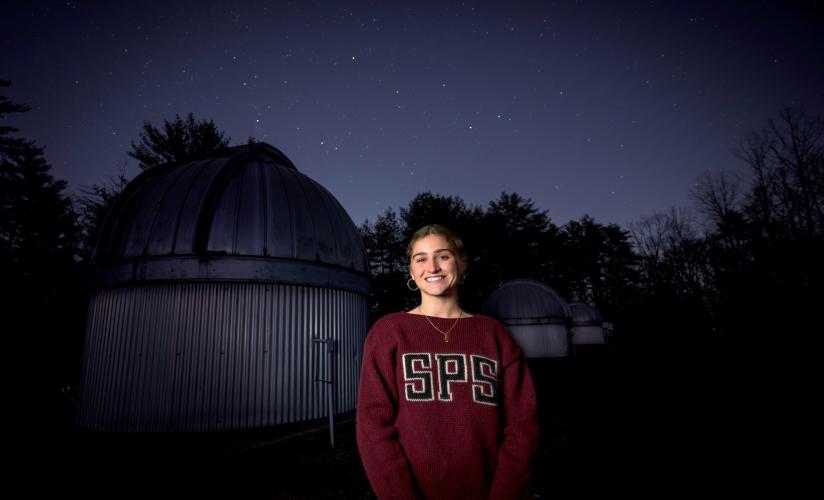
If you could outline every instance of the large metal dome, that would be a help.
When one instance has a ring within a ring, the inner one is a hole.
[[[355,409],[363,343],[368,329],[368,280],[366,251],[355,225],[334,197],[316,182],[299,172],[281,151],[261,143],[227,149],[203,160],[155,167],[133,179],[115,203],[106,220],[95,255],[76,422],[85,427],[98,430],[139,432],[235,430],[321,418],[329,409],[326,390],[331,390],[338,413]]]
[[[106,219],[95,254],[95,285],[111,285],[125,282],[192,279],[237,279],[328,286],[332,284],[360,292],[367,290],[367,256],[357,228],[335,198],[322,186],[300,172],[282,152],[264,142],[228,149],[217,156],[183,165],[164,165],[147,170],[130,183]]]
[[[504,283],[488,297],[483,307],[483,313],[495,317],[507,326],[515,339],[529,358],[558,358],[568,356],[569,350],[568,325],[571,313],[566,301],[552,288],[538,281],[522,279],[508,281]]]

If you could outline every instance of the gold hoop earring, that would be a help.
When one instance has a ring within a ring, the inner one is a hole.
[[[462,284],[465,283],[468,273],[464,273],[461,277],[461,278],[458,282],[458,284]]]
[[[406,283],[407,284],[407,288],[412,291],[418,291],[419,289],[418,287],[412,288],[412,285],[411,287],[410,282],[414,282],[414,278],[410,278]]]

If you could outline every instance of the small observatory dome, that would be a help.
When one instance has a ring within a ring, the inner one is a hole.
[[[603,319],[600,313],[592,306],[582,303],[574,303],[569,306],[572,313],[571,328],[571,336],[573,345],[601,345],[606,343],[606,338]]]
[[[368,259],[358,231],[342,206],[324,187],[300,172],[282,152],[267,144],[257,143],[227,149],[199,161],[153,167],[131,180],[108,214],[95,253],[77,422],[89,428],[118,431],[224,430],[257,427],[317,418],[325,414],[324,388],[315,380],[334,378],[338,411],[354,410],[362,345],[368,329]],[[334,373],[325,373],[324,350],[313,338],[336,342]]]
[[[532,280],[519,279],[505,282],[487,298],[482,309],[483,313],[496,318],[506,325],[523,350],[525,355],[530,358],[555,358],[564,357],[569,354],[568,323],[572,314],[566,302],[555,290],[543,283]]]

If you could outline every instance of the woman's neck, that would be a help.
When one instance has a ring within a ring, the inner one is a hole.
[[[435,297],[423,295],[420,305],[412,311],[431,316],[445,318],[458,318],[462,313],[460,305],[456,297]]]

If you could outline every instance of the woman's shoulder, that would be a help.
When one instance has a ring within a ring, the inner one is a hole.
[[[497,329],[501,329],[506,330],[505,326],[497,319],[493,317],[482,314],[477,313],[473,313],[470,319],[474,319],[479,322],[483,323],[496,328]]]
[[[478,318],[478,321],[483,322],[486,331],[490,332],[495,338],[497,343],[508,353],[516,353],[520,351],[520,347],[514,339],[509,329],[499,320],[493,317],[479,314],[472,317]]]
[[[410,314],[404,311],[399,311],[386,314],[378,318],[373,324],[371,330],[389,330],[397,328],[400,325],[407,321]]]
[[[399,313],[390,313],[380,317],[372,323],[367,334],[365,342],[367,349],[372,348],[376,348],[379,346],[387,346],[394,343],[397,338],[397,334],[402,328]]]
[[[409,315],[410,317],[410,313],[403,311],[398,311],[396,312],[388,313],[382,316],[378,319],[376,323],[379,322],[385,322],[394,323],[405,320]]]

